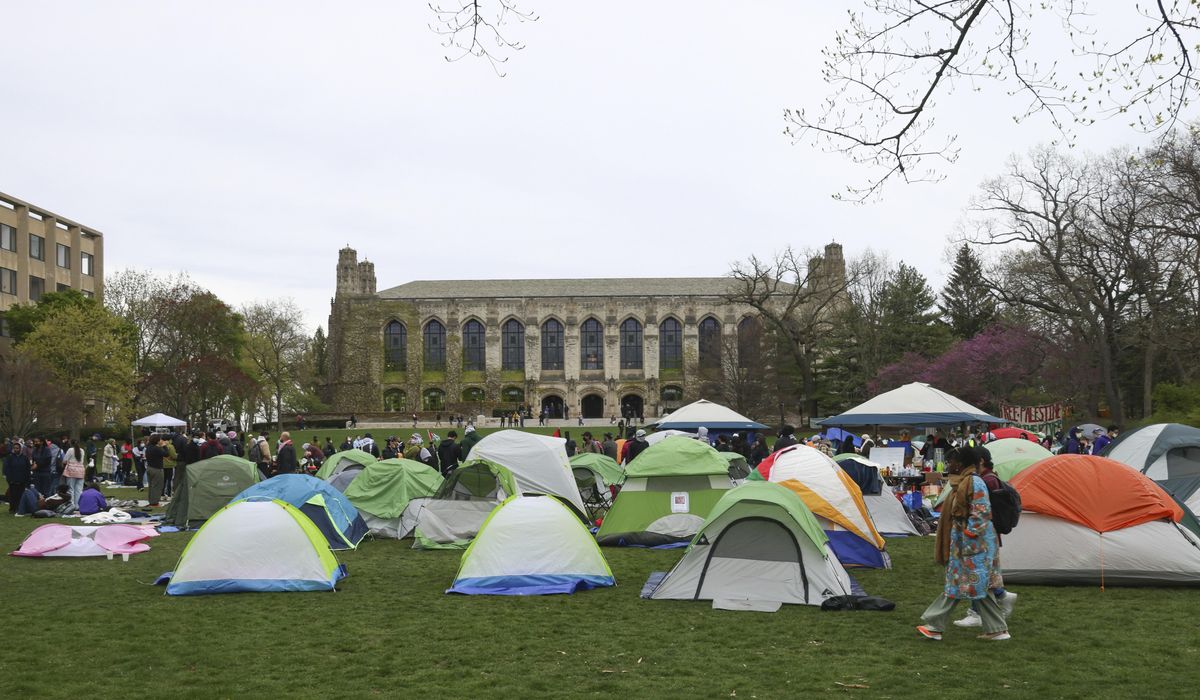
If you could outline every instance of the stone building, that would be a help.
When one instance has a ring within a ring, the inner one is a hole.
[[[103,238],[100,232],[45,209],[0,192],[0,339],[8,335],[3,312],[17,304],[26,305],[37,302],[44,293],[73,289],[79,290],[86,296],[101,299],[103,294]]]
[[[486,414],[528,406],[534,416],[546,409],[551,416],[598,418],[627,415],[657,416],[696,398],[705,375],[720,371],[722,354],[737,353],[740,339],[760,336],[761,328],[751,309],[724,301],[730,278],[667,278],[413,281],[377,292],[374,265],[348,246],[339,252],[336,290],[328,323],[328,380],[325,397],[335,412],[366,414],[382,412]],[[826,245],[822,274],[844,274],[841,246]]]

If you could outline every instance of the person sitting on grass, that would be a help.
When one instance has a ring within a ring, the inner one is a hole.
[[[65,514],[70,511],[66,506],[72,505],[72,499],[68,484],[64,483],[59,483],[56,493],[46,498],[41,502],[40,509],[45,510],[53,511],[57,514]]]
[[[88,484],[80,497],[79,511],[81,515],[92,515],[99,512],[109,511],[109,507],[104,496],[95,482]]]
[[[20,495],[17,505],[16,517],[24,517],[33,515],[42,509],[43,500],[35,485],[29,484]]]
[[[990,500],[987,485],[978,475],[980,456],[973,447],[960,447],[947,457],[950,491],[943,505],[936,538],[936,561],[946,566],[944,590],[922,615],[924,623],[915,629],[927,639],[941,641],[949,616],[960,600],[975,601],[984,632],[979,639],[998,641],[1010,639],[1003,612],[992,591],[1004,587],[998,563],[998,541],[992,518]]]

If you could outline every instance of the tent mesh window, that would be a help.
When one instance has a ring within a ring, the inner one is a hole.
[[[523,370],[525,362],[524,353],[524,326],[518,321],[513,318],[503,324],[501,333],[502,339],[502,370]]]
[[[424,368],[428,370],[444,370],[446,362],[445,338],[446,334],[445,327],[439,320],[429,320],[424,329]]]
[[[584,322],[580,328],[581,370],[598,370],[603,369],[603,330],[600,322],[593,318]]]
[[[483,371],[485,367],[485,333],[483,325],[477,320],[472,319],[463,325],[463,369],[467,371]]]
[[[643,336],[642,325],[635,319],[631,318],[624,321],[620,327],[620,369],[643,369]]]
[[[660,369],[682,369],[682,326],[679,321],[673,318],[668,318],[660,324],[660,335],[659,339],[660,353]]]
[[[543,370],[562,370],[564,361],[563,340],[564,329],[561,323],[551,318],[543,324],[541,336],[541,351],[542,360],[541,365]]]
[[[396,371],[402,371],[406,369],[406,358],[407,332],[405,326],[394,319],[386,325],[384,333],[385,359],[385,366],[387,370]]]

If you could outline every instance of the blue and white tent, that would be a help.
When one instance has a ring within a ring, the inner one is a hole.
[[[348,498],[329,483],[315,477],[303,474],[282,474],[255,484],[236,495],[232,501],[249,500],[280,500],[290,504],[309,517],[326,538],[330,547],[335,550],[356,548],[369,531],[363,519]]]
[[[160,577],[159,582],[168,581],[166,593],[170,595],[197,595],[242,592],[333,591],[337,582],[346,575],[322,534],[310,519],[289,503],[280,500],[242,501],[232,503],[219,511],[202,526],[185,548],[175,570]]]
[[[725,406],[702,399],[682,407],[663,417],[653,424],[657,431],[670,429],[694,432],[700,427],[704,427],[710,432],[749,431],[766,430],[767,426],[750,419]]]
[[[568,506],[552,496],[512,496],[496,507],[464,554],[455,581],[447,592],[472,595],[539,595],[565,593],[615,585],[615,580],[593,536]]]
[[[860,426],[875,425],[920,427],[964,423],[983,423],[1002,424],[1010,421],[992,415],[953,396],[924,383],[914,382],[877,396],[841,414],[818,421],[821,426]]]

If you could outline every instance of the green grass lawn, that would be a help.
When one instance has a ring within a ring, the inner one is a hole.
[[[123,563],[118,559],[4,559],[0,564],[0,589],[8,606],[6,648],[0,655],[5,697],[151,696],[395,697],[411,691],[425,697],[797,697],[811,693],[878,697],[983,697],[1000,693],[1029,697],[1188,697],[1200,682],[1200,591],[1181,589],[1118,589],[1022,587],[1009,643],[977,642],[973,632],[952,629],[941,644],[916,636],[917,617],[940,587],[940,570],[931,561],[931,538],[890,540],[895,570],[855,573],[869,592],[895,600],[896,612],[829,613],[809,606],[787,606],[776,614],[715,611],[706,602],[642,601],[637,594],[650,572],[669,569],[681,552],[605,548],[619,586],[567,596],[524,598],[446,596],[459,561],[459,553],[414,551],[408,541],[368,541],[339,557],[351,573],[336,593],[248,594],[170,598],[150,582],[172,568],[190,534],[165,534],[151,541],[152,550]],[[10,551],[41,521],[0,515],[0,544]]]

